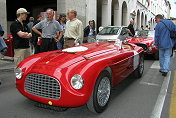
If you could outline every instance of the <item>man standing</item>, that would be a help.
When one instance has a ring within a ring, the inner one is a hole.
[[[58,43],[61,39],[63,35],[63,30],[59,22],[54,19],[53,20],[54,14],[54,10],[52,9],[47,9],[46,12],[47,19],[44,20],[35,25],[32,29],[35,33],[39,34],[42,38],[42,42],[40,46],[41,48],[40,52],[45,52],[50,51],[57,50],[57,41]],[[56,35],[58,30],[59,32],[60,30],[60,35],[58,36]],[[41,29],[42,31],[41,33],[38,29]],[[55,38],[58,37],[58,39]]]
[[[32,33],[32,29],[34,22],[34,18],[32,17],[29,18],[29,23],[27,24],[30,31],[30,33]],[[29,42],[30,40],[30,50],[31,54],[34,54],[34,49],[35,51],[32,38],[30,38]]]
[[[13,37],[14,43],[14,58],[15,66],[17,67],[20,62],[27,57],[30,56],[29,42],[29,38],[33,37],[32,36],[32,35],[29,30],[28,26],[22,21],[25,21],[27,17],[27,14],[29,14],[29,12],[27,12],[27,10],[23,8],[19,8],[16,13],[17,15],[17,20],[11,24],[10,29],[11,33]]]
[[[169,29],[171,30],[175,30],[175,26],[173,22],[172,21],[163,19],[163,16],[159,14],[155,18],[155,20],[157,24],[155,30],[155,45],[158,47],[159,51],[160,65],[160,71],[162,74],[162,76],[167,76],[167,74],[170,70],[171,54],[172,56],[172,49],[174,45],[174,39],[173,41],[170,37],[170,33]]]
[[[76,18],[77,16],[77,12],[74,10],[71,9],[67,11],[69,12],[67,13],[68,17],[70,20],[68,20],[66,24],[66,28],[64,37],[65,39],[64,44],[64,48],[72,47],[73,46],[79,44],[77,43],[81,44],[83,41],[83,26],[81,21]]]
[[[147,24],[145,30],[149,30],[149,28]]]
[[[144,26],[142,24],[141,29],[142,30],[144,30]]]
[[[32,29],[34,22],[34,18],[32,17],[29,18],[29,23],[27,24],[31,33],[32,33]]]
[[[128,31],[130,36],[134,37],[135,33],[134,26],[133,28],[134,22],[133,18],[132,20],[131,18],[130,25],[128,27]]]
[[[61,40],[57,43],[57,46],[58,50],[63,49],[64,43],[64,37],[66,26],[66,15],[64,14],[60,14],[58,21],[62,27],[63,29],[63,36]],[[58,33],[60,33],[59,31]]]
[[[7,52],[7,48],[8,48],[4,40],[3,39],[4,31],[2,27],[1,26],[0,24],[0,58],[3,59],[6,52]]]
[[[93,40],[95,37],[95,25],[93,20],[91,20],[90,22],[89,20],[89,24],[84,30],[84,39],[85,37],[87,41],[85,42],[91,43],[95,42]]]
[[[32,41],[35,48],[35,50],[34,54],[36,54],[40,53],[40,45],[36,44],[38,43],[38,38],[41,36],[33,31],[32,32],[32,37],[33,35],[32,40],[34,41]],[[43,17],[40,13],[37,17],[37,19],[34,23],[33,26],[34,26],[43,20],[45,19]],[[43,31],[41,29],[37,29],[41,32]]]

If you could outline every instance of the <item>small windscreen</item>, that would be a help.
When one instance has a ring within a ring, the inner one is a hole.
[[[140,31],[136,31],[136,32],[135,36],[138,37],[154,37],[154,31],[144,30]]]

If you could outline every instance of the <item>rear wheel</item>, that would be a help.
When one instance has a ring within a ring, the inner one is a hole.
[[[89,100],[87,104],[88,109],[93,112],[95,113],[99,113],[103,112],[106,108],[109,102],[110,97],[111,93],[111,84],[110,75],[108,71],[104,70],[105,71],[102,71],[98,77],[98,78],[95,84],[93,91]]]
[[[142,77],[144,70],[144,55],[141,55],[140,60],[139,66],[134,72],[134,76],[139,79],[140,78]]]

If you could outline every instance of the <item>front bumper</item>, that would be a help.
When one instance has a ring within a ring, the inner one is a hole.
[[[147,51],[144,52],[144,54],[154,54],[158,52],[159,51],[155,48],[149,47]]]
[[[64,107],[76,107],[81,106],[85,104],[86,104],[89,99],[89,95],[87,94],[83,94],[82,90],[81,92],[73,89],[68,83],[68,81],[66,79],[62,78],[63,81],[60,80],[62,79],[57,79],[57,80],[60,84],[60,97],[57,99],[50,98],[44,97],[39,96],[28,91],[27,93],[25,86],[25,82],[27,75],[32,74],[30,73],[28,74],[24,74],[23,78],[20,80],[16,79],[16,86],[20,93],[26,97],[33,100],[38,102],[55,106]],[[44,75],[50,76],[54,78],[56,78],[59,76],[49,75],[42,73]],[[64,81],[65,80],[67,81]]]

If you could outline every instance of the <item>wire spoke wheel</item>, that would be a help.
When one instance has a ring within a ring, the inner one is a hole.
[[[109,99],[110,95],[111,86],[110,81],[108,77],[106,77],[102,78],[102,80],[100,82],[99,87],[98,85],[97,98],[98,104],[103,107],[104,106],[106,105]]]

